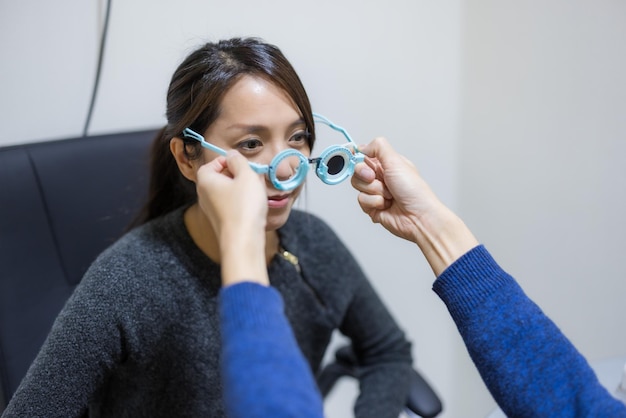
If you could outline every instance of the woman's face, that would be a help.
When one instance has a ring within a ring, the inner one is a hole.
[[[219,116],[203,134],[207,141],[225,150],[234,149],[252,161],[263,164],[269,164],[273,157],[281,151],[290,148],[295,148],[306,156],[310,155],[306,125],[299,111],[286,92],[262,78],[244,75],[225,95],[220,106],[221,111]],[[286,222],[291,209],[303,186],[290,191],[280,191],[274,188],[266,177],[267,203],[268,207],[267,230],[276,230]],[[292,174],[289,166],[277,168],[277,178],[288,177]],[[218,155],[203,147],[204,161],[210,161]]]

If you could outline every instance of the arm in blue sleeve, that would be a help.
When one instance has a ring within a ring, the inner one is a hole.
[[[283,302],[279,293],[273,288],[249,282],[245,282],[226,287],[220,290],[219,304],[222,338],[222,348],[221,369],[224,388],[224,400],[226,410],[230,418],[269,417],[300,417],[319,418],[323,417],[323,403],[311,371],[300,351],[290,326],[283,312]]]
[[[576,417],[603,416],[626,417],[626,407],[610,395],[600,383],[588,363],[552,321],[530,300],[512,277],[502,270],[483,246],[477,246],[451,265],[434,283],[433,289],[445,303],[463,339],[471,357],[493,397],[507,416]]]

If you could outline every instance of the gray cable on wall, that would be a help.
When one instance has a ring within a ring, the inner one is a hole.
[[[99,50],[99,54],[95,79],[89,108],[87,116],[83,130],[83,136],[87,136],[89,128],[97,94],[100,78],[107,34],[108,28],[109,19],[111,7],[111,0],[107,0],[107,4],[106,11],[103,28]]]

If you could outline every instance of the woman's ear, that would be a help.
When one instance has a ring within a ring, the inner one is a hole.
[[[182,139],[177,137],[173,137],[170,141],[170,150],[177,164],[180,171],[184,177],[191,181],[195,183],[196,181],[196,168],[194,162],[190,160],[185,150],[185,145]]]

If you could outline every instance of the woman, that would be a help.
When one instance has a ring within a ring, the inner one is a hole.
[[[221,285],[220,221],[211,223],[196,195],[205,187],[204,165],[218,156],[184,133],[188,128],[223,150],[237,150],[254,163],[268,164],[281,150],[295,149],[309,156],[315,137],[311,107],[304,89],[292,66],[276,47],[255,39],[233,39],[205,45],[189,55],[174,73],[167,95],[167,124],[155,141],[149,201],[136,227],[106,251],[94,262],[58,317],[49,336],[3,416],[151,416],[223,417],[224,413],[219,367],[220,336],[216,298]],[[291,209],[303,186],[280,192],[266,178],[267,214],[265,233],[265,258],[270,284],[280,292],[298,344],[314,373],[318,370],[333,330],[338,329],[350,338],[364,371],[360,379],[361,392],[355,406],[356,417],[398,417],[407,396],[411,364],[410,345],[379,299],[352,256],[327,225],[314,216]],[[282,167],[275,175],[280,178],[289,176],[290,167]]]

